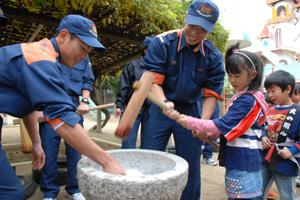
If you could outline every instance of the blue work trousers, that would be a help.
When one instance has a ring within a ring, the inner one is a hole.
[[[141,136],[143,133],[145,128],[145,124],[148,118],[148,111],[146,111],[144,110],[139,113],[130,131],[130,132],[127,137],[122,140],[122,144],[121,148],[124,149],[135,149],[136,147],[137,138],[139,127],[141,127],[140,132]]]
[[[189,166],[188,182],[181,196],[181,200],[199,200],[201,188],[200,187],[200,161],[201,149],[202,141],[198,139],[193,137],[191,131],[188,130],[182,127],[173,120],[170,119],[163,115],[159,107],[151,105],[149,112],[149,117],[147,122],[145,126],[144,132],[141,137],[141,149],[147,149],[165,151],[170,137],[173,132],[176,151],[177,155],[183,158],[188,162]],[[192,116],[199,117],[196,107],[197,106],[192,104],[176,105],[175,103],[175,109],[179,111],[180,113]]]
[[[58,169],[57,162],[59,152],[59,148],[61,140],[61,137],[57,135],[57,134],[51,126],[50,124],[46,123],[42,123],[40,126],[40,132],[42,143],[46,158],[45,165],[41,171],[40,184],[41,189],[44,194],[44,198],[55,198],[58,194],[60,189]],[[65,189],[69,195],[80,192],[78,184],[77,173],[77,165],[81,157],[79,152],[66,143],[65,143],[67,162],[68,177],[67,182]]]
[[[20,181],[15,172],[8,161],[6,157],[6,155],[2,148],[2,146],[0,143],[0,200],[23,200],[24,198],[24,190],[22,186],[21,185]],[[2,123],[2,118],[0,115],[0,137],[1,139]]]

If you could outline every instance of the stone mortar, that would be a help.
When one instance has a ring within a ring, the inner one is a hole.
[[[109,174],[103,171],[102,167],[84,155],[78,164],[78,178],[81,191],[88,200],[171,200],[176,200],[180,199],[181,194],[187,182],[188,174],[188,165],[185,160],[175,155],[165,152],[150,150],[133,149],[129,150],[121,150],[109,150],[108,152],[123,166],[126,171],[127,175],[125,176]]]

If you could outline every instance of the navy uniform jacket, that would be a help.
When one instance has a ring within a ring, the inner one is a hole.
[[[54,43],[47,39],[44,39],[38,42],[18,44],[7,46],[0,48],[0,112],[9,114],[16,117],[23,117],[35,110],[43,110],[45,115],[51,120],[59,119],[72,126],[76,124],[80,121],[80,117],[76,112],[76,108],[67,94],[62,73],[62,65],[58,62],[57,58],[59,55],[58,51],[54,47]]]
[[[141,67],[142,63],[142,58],[139,59],[135,60],[134,60],[125,65],[125,67],[123,68],[119,83],[119,90],[116,96],[116,101],[115,103],[117,108],[120,108],[124,112],[125,108],[129,101],[134,91],[132,85],[133,87],[134,82],[140,79],[144,71]]]
[[[89,57],[87,57],[84,59],[79,63],[74,66],[74,68],[66,67],[63,68],[63,74],[68,94],[71,96],[77,96],[77,97],[82,95],[82,90],[88,90],[91,92],[93,91],[93,87],[94,77],[92,70],[91,63],[89,59]]]
[[[151,43],[144,58],[144,68],[155,73],[155,83],[160,84],[167,98],[175,103],[189,103],[187,104],[196,103],[203,88],[204,97],[213,96],[220,100],[222,99],[221,94],[223,89],[224,75],[225,75],[222,55],[218,49],[208,40],[203,40],[200,44],[195,47],[189,47],[186,43],[184,34],[182,30],[176,32],[168,33],[165,35],[155,37]]]

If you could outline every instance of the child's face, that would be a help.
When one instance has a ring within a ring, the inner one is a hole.
[[[273,103],[273,104],[278,105],[287,105],[291,104],[291,100],[289,96],[289,94],[291,90],[290,89],[289,90],[290,86],[286,90],[282,91],[282,90],[279,86],[275,85],[274,85],[267,89],[268,95],[270,99]]]
[[[293,93],[291,98],[293,102],[299,104],[300,102],[300,92],[296,94],[294,93]]]
[[[243,69],[241,69],[241,73],[237,74],[228,73],[228,78],[232,87],[234,88],[235,92],[239,92],[247,88],[250,84],[253,78],[255,78],[256,77],[251,74],[250,76],[250,74],[247,70]]]

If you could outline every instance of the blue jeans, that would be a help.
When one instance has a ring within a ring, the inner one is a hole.
[[[40,183],[40,188],[44,195],[44,198],[56,198],[60,190],[59,185],[59,176],[58,171],[57,160],[59,152],[59,148],[61,140],[61,137],[57,135],[57,134],[50,124],[46,123],[42,123],[44,124],[40,124],[40,133],[42,144],[46,157],[45,164],[41,172]],[[79,152],[66,143],[65,142],[67,160],[68,174],[67,182],[65,188],[65,189],[70,196],[75,193],[79,193],[80,191],[78,184],[77,173],[77,164],[79,161],[81,156]]]
[[[262,168],[263,186],[263,196],[255,199],[257,200],[261,200],[265,199],[270,188],[274,180],[278,189],[280,197],[281,200],[296,200],[296,190],[295,192],[296,186],[296,176],[294,177],[290,177],[281,175],[269,169],[269,167],[264,163]],[[262,197],[264,196],[265,198]]]
[[[206,159],[212,158],[213,154],[213,146],[210,144],[206,142],[202,145],[204,145],[204,149],[202,150],[203,158]]]

